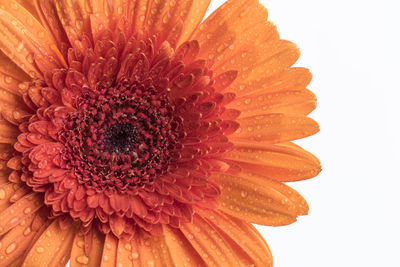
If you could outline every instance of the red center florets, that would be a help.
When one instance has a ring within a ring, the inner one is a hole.
[[[215,78],[205,60],[196,58],[200,48],[197,41],[189,41],[175,48],[167,41],[159,41],[155,35],[150,38],[127,37],[121,32],[112,33],[105,31],[93,40],[85,36],[65,53],[68,68],[57,68],[44,75],[44,79],[25,84],[24,100],[31,113],[24,116],[19,128],[21,132],[14,147],[18,152],[12,160],[14,169],[32,190],[44,193],[44,203],[50,208],[49,216],[63,216],[63,222],[80,221],[85,234],[94,224],[104,233],[112,232],[117,236],[132,238],[138,228],[153,234],[161,234],[163,223],[177,228],[183,223],[191,221],[196,206],[210,208],[216,206],[220,188],[210,178],[211,172],[229,169],[231,163],[220,156],[233,146],[226,137],[240,127],[235,120],[240,112],[224,108],[235,96],[230,93],[218,93],[236,78],[236,71],[228,71]]]
[[[144,88],[141,84],[124,81],[115,87],[105,88],[100,88],[96,91],[89,91],[84,93],[78,98],[77,111],[69,115],[65,122],[65,129],[59,133],[60,137],[65,146],[64,158],[81,182],[99,190],[107,188],[114,188],[121,192],[131,189],[143,187],[146,183],[152,183],[155,178],[166,173],[171,160],[170,151],[174,150],[177,137],[176,130],[178,124],[173,121],[173,107],[169,104],[165,92],[157,93],[155,88]]]

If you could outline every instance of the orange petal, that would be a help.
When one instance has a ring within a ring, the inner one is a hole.
[[[0,190],[1,190],[3,185],[9,182],[10,182],[8,178],[10,174],[8,173],[10,172],[5,173],[4,171],[0,171]],[[3,202],[6,197],[6,193],[2,191],[0,191],[0,203],[3,203]],[[7,165],[6,164],[6,163],[2,163],[3,164]],[[4,144],[0,144],[1,145],[6,145]],[[0,211],[1,213],[1,208]],[[5,162],[5,160],[3,161]],[[0,205],[1,207],[1,204]]]
[[[145,20],[145,27],[148,27],[151,35],[159,33],[161,28],[162,28],[163,22],[163,18],[167,13],[170,9],[169,1],[163,1],[152,0],[148,1],[148,11]],[[175,3],[175,5],[180,5],[177,3]]]
[[[36,231],[32,230],[31,224],[33,219],[35,215],[31,214],[23,220],[6,234],[1,238],[0,255],[0,266],[9,266],[9,264],[13,262],[22,256],[32,240],[35,237]]]
[[[121,0],[112,0],[113,13],[112,17],[114,18],[118,18],[122,16],[127,14],[129,10],[129,6],[131,5],[131,1]],[[134,2],[133,0],[132,2]]]
[[[58,220],[54,220],[36,241],[31,248],[24,259],[23,266],[43,266],[52,267],[65,266],[70,258],[70,254],[73,240],[76,233],[76,226],[72,225],[67,229],[64,230],[60,229]]]
[[[69,41],[64,30],[62,25],[58,18],[57,11],[55,6],[54,1],[40,0],[33,0],[36,9],[42,25],[46,28],[48,32],[53,38],[57,44],[57,47],[62,47],[62,43],[69,45]]]
[[[21,257],[20,259],[18,259],[6,267],[20,267],[22,262],[22,261]]]
[[[112,234],[107,234],[105,238],[103,251],[101,260],[101,264],[100,267],[115,267],[116,265],[117,253],[118,239]]]
[[[300,115],[275,113],[277,114],[269,114],[236,119],[240,126],[236,131],[228,138],[234,141],[255,142],[253,141],[260,142],[267,144],[279,143],[303,138],[314,134],[319,131],[319,126],[313,119]]]
[[[65,66],[65,63],[60,53],[51,38],[41,24],[24,8],[14,0],[1,0],[0,2],[5,6],[5,10],[1,9],[0,24],[0,32],[2,35],[0,42],[0,49],[13,61],[31,77],[42,77],[42,74],[34,62],[34,54],[40,54],[45,58],[41,61],[46,63],[52,67],[56,67]]]
[[[0,236],[2,235],[14,227],[24,219],[30,215],[35,212],[44,205],[41,196],[36,193],[30,193],[19,200],[0,213],[0,217],[3,219],[0,222]]]
[[[15,143],[16,139],[20,132],[17,128],[9,123],[9,122],[0,120],[0,143],[7,143],[11,144]]]
[[[12,108],[17,107],[25,107],[25,105],[21,97],[14,92],[9,92],[13,89],[6,90],[2,88],[0,88],[0,111],[4,111],[3,110]],[[0,79],[2,75],[0,73]],[[16,91],[19,89],[15,89]]]
[[[211,224],[228,242],[235,249],[241,248],[247,255],[255,266],[272,266],[272,256],[269,247],[259,233],[254,228],[251,224],[244,222],[243,220],[237,219],[221,212],[209,210],[202,210],[198,209],[197,212]]]
[[[243,251],[232,246],[227,241],[213,226],[197,214],[195,214],[193,218],[193,223],[184,224],[181,228],[182,232],[207,265],[226,266],[232,266],[236,265],[243,266],[250,266],[251,262],[247,256]]]
[[[305,88],[310,82],[313,77],[308,69],[299,67],[295,67],[276,74],[272,76],[265,79],[254,80],[247,82],[240,82],[233,86],[229,87],[229,91],[235,93],[237,97],[250,96],[248,95],[267,93],[278,92],[290,90],[296,90]]]
[[[194,31],[198,26],[202,20],[204,16],[211,1],[212,0],[194,0],[189,10],[179,10],[178,9],[179,13],[183,11],[185,13],[186,13],[185,19],[183,23],[183,27],[179,42],[178,46],[179,45],[184,42],[193,38],[189,38],[191,37]],[[181,2],[185,2],[183,1],[178,1]]]
[[[316,108],[316,97],[312,92],[306,89],[301,90],[294,90],[282,91],[274,93],[263,93],[237,98],[228,105],[229,107],[237,109],[241,111],[240,117],[247,117],[272,113],[286,113],[307,115]]]
[[[139,266],[143,266],[166,267],[170,267],[174,266],[167,245],[163,236],[152,236],[148,234],[143,231],[138,233],[138,237],[134,237],[136,243],[135,245],[138,251],[133,253],[134,263],[134,267],[136,263]]]
[[[169,227],[171,226],[164,225],[163,230],[164,228],[164,237],[174,264],[174,266],[205,266],[206,264],[202,259],[197,252],[188,241],[181,231],[175,228]]]
[[[208,7],[210,0],[203,1],[195,0],[188,0],[184,1],[178,1],[174,2],[166,1],[149,1],[147,16],[145,21],[145,25],[149,30],[149,34],[150,36],[154,34],[158,35],[161,41],[168,40],[172,47],[175,47],[178,43],[178,39],[182,40],[179,44],[187,40],[201,21]]]
[[[130,18],[132,23],[133,31],[136,33],[143,30],[143,27],[147,11],[148,11],[148,5],[149,1],[147,0],[137,0],[131,4],[130,9],[128,14],[132,14],[131,15],[127,17]]]
[[[11,196],[13,196],[13,195],[20,186],[18,184],[10,183],[12,182],[7,182],[3,184],[0,184],[0,212],[2,212],[12,204],[10,201]]]
[[[109,1],[107,0],[97,0],[99,1],[94,1],[90,2],[92,9],[92,13],[96,16],[102,18],[104,22],[104,19],[108,19],[109,16],[111,12],[109,5]],[[81,2],[88,2],[85,0],[81,0]]]
[[[226,213],[238,218],[244,219],[249,222],[266,225],[272,225],[272,226],[289,224],[295,221],[297,215],[305,215],[308,211],[308,206],[305,200],[294,190],[284,184],[268,179],[264,177],[242,172],[236,176],[227,174],[215,174],[211,177],[221,186],[221,194],[219,200],[221,204],[220,209]]]
[[[260,38],[268,37],[269,28],[274,28],[267,24],[267,10],[255,0],[240,0],[236,1],[228,1],[207,18],[200,26],[195,33],[193,38],[199,41],[201,46],[200,55],[202,58],[206,58],[216,62],[216,65],[228,58],[244,47],[248,47],[258,43]]]
[[[296,45],[288,41],[282,40],[278,40],[265,45],[264,48],[267,52],[260,56],[260,60],[258,60],[251,62],[252,58],[246,60],[247,54],[243,53],[232,59],[228,62],[230,63],[234,62],[234,64],[225,64],[223,68],[228,69],[236,68],[239,72],[238,76],[232,84],[223,91],[232,92],[239,96],[251,94],[258,91],[265,92],[265,89],[269,90],[267,86],[269,80],[275,75],[279,75],[293,65],[299,57],[300,53]],[[241,94],[236,92],[242,91],[244,92]],[[260,45],[261,50],[263,46]]]
[[[90,16],[90,22],[92,35],[95,42],[99,39],[101,33],[105,30],[110,28],[110,20],[109,16],[111,11],[109,9],[107,0],[102,0],[98,1],[94,1],[90,2],[92,7],[92,13]],[[84,0],[83,0],[83,2],[89,2]]]
[[[321,168],[319,160],[314,156],[300,147],[296,147],[289,144],[266,145],[254,143],[239,143],[234,143],[234,148],[225,154],[223,158],[231,160],[241,166],[244,171],[254,173],[274,180],[287,182],[306,179],[314,177],[320,172]]]
[[[124,230],[126,221],[124,220],[127,220],[123,217],[119,217],[121,216],[114,214],[109,217],[110,221],[110,227],[113,233],[118,237],[120,237]]]
[[[58,16],[59,20],[61,23],[66,33],[71,44],[74,45],[76,41],[82,39],[83,34],[90,36],[90,16],[91,8],[88,1],[80,0],[75,3],[73,1],[65,0],[60,0],[58,1],[54,1]],[[93,1],[93,3],[99,2],[101,1]]]
[[[117,258],[116,262],[116,266],[131,267],[133,267],[132,247],[131,242],[123,239],[119,239],[118,242]]]
[[[87,266],[88,267],[96,267],[100,266],[100,265],[104,243],[104,235],[96,230],[94,230],[93,234],[92,239],[87,242],[92,242],[91,247],[90,253],[88,256],[85,251],[85,245],[84,237],[81,233],[77,233],[73,242],[72,246],[71,255],[71,259],[70,263],[71,267]]]
[[[30,80],[30,77],[12,61],[1,51],[0,52],[0,74],[1,72],[4,77],[3,79],[5,84],[9,84],[13,85],[14,84],[14,80],[18,80],[19,82],[26,81]],[[12,79],[10,84],[10,78]]]
[[[0,65],[0,88],[3,93],[4,88],[8,93],[11,93],[15,95],[22,96],[22,94],[23,90],[19,87],[21,82],[21,81],[17,79],[13,76],[6,74],[1,70],[2,65]],[[0,64],[8,64],[8,61],[7,63],[3,62],[0,61]]]
[[[17,2],[22,6],[31,14],[37,19],[39,19],[39,17],[36,9],[34,4],[32,0],[16,0],[16,2]]]

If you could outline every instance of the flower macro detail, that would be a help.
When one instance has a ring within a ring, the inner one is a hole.
[[[318,132],[318,124],[307,116],[316,106],[315,95],[305,87],[312,81],[308,69],[292,66],[300,55],[294,43],[281,39],[274,25],[267,21],[267,10],[256,0],[238,0],[228,1],[202,22],[210,1],[122,0],[0,0],[0,266],[64,266],[69,260],[72,266],[272,266],[272,258],[268,246],[251,223],[274,226],[292,224],[298,216],[307,214],[308,206],[304,199],[285,183],[314,177],[320,172],[320,163],[313,155],[291,142]]]

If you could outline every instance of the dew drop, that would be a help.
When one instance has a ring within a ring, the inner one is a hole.
[[[42,253],[46,250],[42,247],[37,247],[36,250],[37,253]]]
[[[33,71],[29,71],[29,75],[31,78],[35,78],[36,77],[36,73]]]
[[[12,82],[12,78],[9,76],[5,76],[5,78],[4,79],[7,84],[10,84]]]
[[[24,230],[23,234],[26,236],[30,234],[31,233],[31,229],[32,228],[28,227]]]
[[[139,258],[139,254],[136,252],[132,253],[133,260],[134,259],[138,259]]]
[[[6,254],[11,254],[16,248],[16,243],[11,243],[6,249]]]
[[[76,259],[77,262],[83,264],[88,264],[89,260],[89,258],[87,256],[83,255],[82,256],[78,256]]]
[[[248,196],[248,192],[244,191],[241,192],[241,197],[244,198],[246,198]]]
[[[6,194],[5,190],[4,189],[0,189],[0,200],[3,200],[5,198]]]
[[[77,20],[75,23],[76,28],[79,30],[81,30],[83,27],[83,21],[81,20]]]
[[[188,239],[192,240],[194,237],[192,234],[189,234],[188,237]]]
[[[147,265],[150,267],[154,267],[155,265],[154,261],[151,261],[151,260],[147,262]]]
[[[131,251],[132,247],[130,244],[126,244],[125,247],[126,250]]]
[[[33,210],[29,207],[28,207],[24,209],[24,214],[28,214]]]

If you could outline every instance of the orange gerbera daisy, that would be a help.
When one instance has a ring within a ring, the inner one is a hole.
[[[305,88],[312,78],[307,68],[291,68],[300,53],[293,43],[280,39],[274,25],[267,21],[267,10],[255,0],[229,0],[202,23],[208,4],[208,0],[17,0],[0,0],[0,165],[0,266],[63,266],[71,259],[71,266],[253,266],[272,266],[272,258],[266,243],[250,223],[276,226],[289,224],[308,211],[307,203],[298,193],[283,183],[310,178],[320,173],[320,164],[316,157],[289,141],[312,135],[318,131],[318,124],[306,116],[316,107],[315,95]]]

